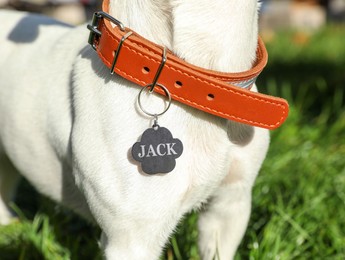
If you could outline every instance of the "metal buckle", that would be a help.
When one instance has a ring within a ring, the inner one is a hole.
[[[99,20],[103,18],[107,19],[108,20],[113,23],[119,27],[121,31],[125,31],[125,26],[119,21],[113,17],[106,13],[102,11],[101,11],[94,13],[91,25],[89,24],[88,23],[87,27],[90,31],[89,40],[88,38],[88,42],[96,51],[96,47],[94,43],[96,35],[98,37],[102,36],[101,35],[101,32],[98,30]]]
[[[102,11],[101,11],[94,13],[91,25],[89,24],[88,23],[87,27],[90,31],[88,42],[92,47],[95,51],[96,50],[95,39],[96,37],[100,37],[101,33],[98,28],[100,19],[105,18],[119,27],[121,31],[125,31],[125,26],[119,21],[113,17],[106,13]],[[156,73],[152,83],[148,85],[150,88],[149,92],[152,93],[154,89],[157,84],[158,79],[162,71],[167,60],[166,48],[164,47],[162,56],[162,60],[160,65]],[[111,68],[110,69],[110,73],[114,75],[114,71],[121,49],[124,42],[124,41],[134,32],[130,31],[127,33],[122,37],[116,50],[115,53]]]

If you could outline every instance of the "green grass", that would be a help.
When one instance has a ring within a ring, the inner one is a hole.
[[[270,57],[268,66],[257,82],[263,92],[281,96],[289,100],[291,109],[287,122],[279,129],[271,132],[272,139],[269,152],[253,190],[253,209],[248,229],[235,259],[331,259],[345,259],[345,110],[344,102],[345,72],[345,27],[330,26],[313,35],[291,32],[278,33],[274,39],[267,44]],[[5,227],[0,227],[0,259],[101,259],[101,254],[96,244],[101,230],[81,220],[72,213],[37,195],[27,183],[22,183],[16,203],[14,209],[19,215],[20,221]],[[192,212],[181,224],[166,249],[161,259],[199,259],[196,243],[198,233],[196,228],[197,214]]]

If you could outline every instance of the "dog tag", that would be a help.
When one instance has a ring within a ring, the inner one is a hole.
[[[182,142],[178,139],[173,137],[171,133],[168,129],[164,127],[160,127],[158,124],[154,124],[152,128],[145,130],[141,138],[140,142],[135,143],[132,147],[132,157],[137,161],[141,163],[141,167],[144,172],[151,175],[154,174],[164,173],[168,173],[172,171],[175,167],[176,163],[176,158],[180,157],[183,151],[183,146]]]

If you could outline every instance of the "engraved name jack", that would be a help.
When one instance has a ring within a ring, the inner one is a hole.
[[[141,151],[138,155],[138,157],[142,158],[145,157],[150,157],[175,155],[179,154],[174,150],[174,145],[175,147],[176,143],[160,143],[155,147],[151,144],[147,146],[148,145],[140,145]]]

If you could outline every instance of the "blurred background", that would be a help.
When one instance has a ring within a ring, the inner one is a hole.
[[[271,131],[271,146],[267,157],[253,190],[253,205],[252,214],[247,232],[235,259],[316,259],[345,260],[345,254],[345,66],[345,0],[268,0],[262,2],[260,22],[260,34],[266,43],[269,55],[269,63],[256,83],[261,92],[285,98],[290,102],[290,114],[285,124],[277,130]],[[18,216],[18,221],[6,227],[0,227],[0,259],[101,259],[101,254],[97,246],[100,231],[97,227],[85,222],[68,210],[37,194],[27,182],[22,182],[15,203],[11,206]],[[49,15],[66,22],[74,24],[80,24],[90,19],[93,12],[100,9],[101,1],[95,0],[0,0],[0,8],[31,11]],[[167,246],[162,259],[199,259],[196,243],[198,233],[196,227],[197,213],[190,213],[181,224]]]
[[[101,6],[102,2],[101,0],[0,0],[0,8],[11,9],[22,11],[34,12],[50,16],[61,21],[65,22],[70,24],[77,25],[84,23],[92,18],[93,12],[101,10]]]

